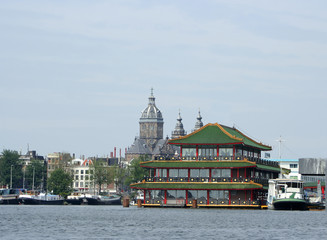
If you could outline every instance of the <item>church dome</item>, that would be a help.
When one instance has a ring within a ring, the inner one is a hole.
[[[153,95],[153,89],[151,89],[151,96],[149,97],[149,101],[148,105],[144,110],[142,113],[140,120],[140,122],[146,122],[155,120],[157,122],[163,122],[163,119],[161,111],[156,107],[155,102],[155,98]]]

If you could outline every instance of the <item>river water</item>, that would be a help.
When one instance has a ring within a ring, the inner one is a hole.
[[[17,205],[0,205],[0,239],[76,239],[244,239],[269,239],[273,240],[282,239],[326,239],[327,233],[327,211],[283,211],[261,210],[233,210],[211,209],[149,208],[139,208],[135,207],[125,208],[121,206],[38,206]]]

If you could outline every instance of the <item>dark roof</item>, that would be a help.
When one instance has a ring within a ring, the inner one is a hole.
[[[135,138],[135,140],[133,144],[131,146],[127,151],[127,154],[152,154],[149,148],[148,148],[146,143],[144,139]]]

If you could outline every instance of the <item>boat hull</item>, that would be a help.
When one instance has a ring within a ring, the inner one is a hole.
[[[83,201],[83,199],[79,198],[81,199],[66,199],[66,201],[68,204],[75,205],[81,205]]]
[[[86,198],[88,206],[89,205],[121,205],[121,199],[120,197],[118,198],[111,198],[103,200],[102,200],[98,198]]]
[[[3,198],[0,200],[0,204],[11,204],[16,205],[14,204],[19,204],[20,202],[18,198],[18,195],[17,197],[13,197]]]
[[[307,210],[308,208],[307,203],[305,200],[301,199],[278,199],[273,202],[273,206],[275,210]]]
[[[44,200],[29,198],[25,198],[21,200],[22,204],[29,205],[62,205],[64,204],[64,200],[63,199],[59,200]]]

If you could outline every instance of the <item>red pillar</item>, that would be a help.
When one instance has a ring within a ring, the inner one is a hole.
[[[183,147],[181,145],[180,150],[180,160],[182,160],[182,149]]]
[[[190,169],[188,169],[188,182],[190,182]]]
[[[167,190],[165,190],[165,193],[164,204],[167,204]]]
[[[239,170],[241,169],[237,168],[237,178],[239,178]]]
[[[229,190],[229,206],[231,203],[231,190]]]
[[[196,145],[196,159],[198,162],[198,145]]]
[[[188,204],[188,190],[184,191],[186,192],[185,201],[186,199],[186,204]]]
[[[209,196],[210,198],[209,190],[207,190],[207,205],[209,205]]]
[[[235,159],[235,151],[236,153],[235,144],[233,147],[233,159]]]
[[[217,145],[217,161],[219,161],[219,145]]]
[[[211,174],[212,170],[213,169],[209,169],[209,182],[213,181],[211,180],[212,176],[212,172]]]
[[[253,201],[253,189],[251,189],[251,201]]]

